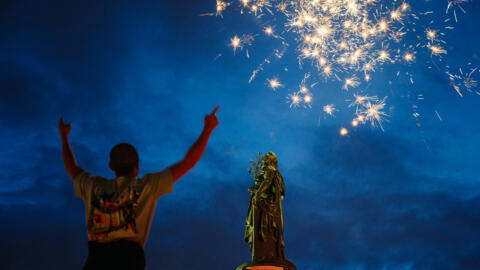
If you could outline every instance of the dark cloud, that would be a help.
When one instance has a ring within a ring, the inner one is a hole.
[[[289,222],[291,226],[288,245],[298,261],[304,263],[307,269],[315,269],[320,266],[340,269],[347,264],[370,269],[411,264],[414,269],[477,269],[479,264],[477,255],[480,247],[477,243],[480,235],[477,229],[480,219],[478,203],[479,197],[466,201],[443,194],[400,194],[387,197],[378,192],[376,196],[354,196],[342,199],[325,199],[318,207],[316,212],[296,213],[290,216]],[[301,195],[306,200],[318,196],[302,189]]]

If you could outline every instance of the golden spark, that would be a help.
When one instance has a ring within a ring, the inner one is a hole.
[[[359,79],[355,76],[352,76],[352,77],[345,79],[345,82],[343,88],[344,90],[348,90],[350,86],[351,87],[356,87],[361,83],[357,80]]]
[[[275,90],[279,87],[280,87],[284,86],[279,82],[277,78],[275,78],[267,80],[269,84],[270,88],[273,88],[271,89]]]
[[[304,102],[307,103],[311,103],[312,101],[312,96],[311,95],[308,95],[304,96]]]
[[[216,3],[216,13],[217,17],[218,15],[222,16],[222,12],[231,4],[220,0],[217,0]]]
[[[234,36],[230,41],[231,41],[230,46],[233,47],[233,50],[235,54],[236,49],[240,47],[241,47],[241,41],[239,37],[238,36]]]
[[[291,95],[290,93],[287,99],[290,104],[290,108],[292,107],[296,107],[300,104],[301,100],[301,97],[296,93],[292,93]]]
[[[272,27],[266,27],[265,30],[264,30],[267,35],[272,35],[273,34],[273,30]]]
[[[430,45],[428,46],[431,51],[432,55],[436,55],[445,54],[447,53],[447,51],[443,49],[443,48],[439,46]]]
[[[414,60],[414,55],[411,53],[406,53],[404,56],[405,61],[410,62]]]
[[[333,115],[336,110],[335,105],[333,104],[328,104],[330,105],[326,105],[323,107],[323,111],[329,115],[333,116]]]

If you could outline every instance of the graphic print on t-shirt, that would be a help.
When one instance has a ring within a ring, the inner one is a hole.
[[[133,187],[129,187],[119,194],[109,194],[99,189],[94,190],[93,193],[90,213],[88,219],[88,228],[89,240],[95,240],[107,238],[108,233],[120,230],[130,231],[136,234],[136,215],[137,201],[140,193]]]

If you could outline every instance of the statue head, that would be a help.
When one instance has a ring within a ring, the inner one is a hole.
[[[272,152],[269,152],[263,156],[262,159],[263,162],[265,166],[275,166],[273,167],[278,168],[278,159],[276,155]]]

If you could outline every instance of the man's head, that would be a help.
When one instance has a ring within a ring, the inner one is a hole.
[[[127,143],[120,143],[113,147],[110,152],[110,160],[109,164],[110,168],[114,171],[117,176],[122,176],[135,177],[138,175],[139,167],[139,159],[138,154],[134,146]]]

